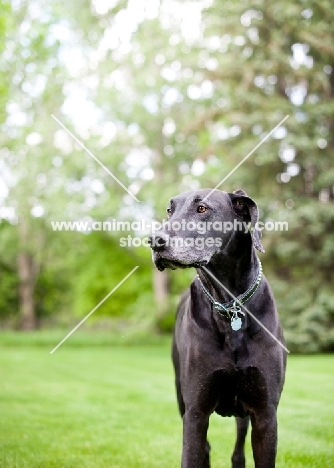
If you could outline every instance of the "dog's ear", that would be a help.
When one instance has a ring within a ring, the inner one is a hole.
[[[259,213],[257,205],[254,200],[247,196],[246,192],[242,190],[237,190],[232,193],[229,193],[230,198],[232,203],[233,209],[237,215],[242,217],[245,219],[250,219],[252,230],[251,232],[253,244],[257,250],[261,252],[265,251],[261,243],[261,230],[257,229],[257,225],[259,217]]]

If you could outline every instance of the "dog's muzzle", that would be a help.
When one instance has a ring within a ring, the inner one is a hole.
[[[196,268],[207,264],[209,260],[197,259],[181,258],[185,256],[180,254],[180,252],[174,253],[169,247],[169,242],[170,238],[168,234],[163,231],[159,232],[148,237],[148,243],[152,249],[153,259],[154,263],[158,269],[158,270],[162,271],[167,268],[168,269],[182,269],[187,268],[194,267]]]
[[[153,260],[158,270],[162,271],[166,268],[171,268],[176,269],[170,264],[170,260],[165,259],[162,255],[168,244],[168,235],[162,232],[158,232],[160,233],[150,235],[148,239],[148,243],[152,250]]]
[[[163,251],[166,247],[168,242],[168,235],[162,231],[157,234],[153,234],[149,236],[148,241],[148,243],[151,248],[154,252],[159,252]]]

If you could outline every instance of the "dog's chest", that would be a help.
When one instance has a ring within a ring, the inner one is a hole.
[[[266,390],[265,381],[259,369],[252,366],[243,369],[239,368],[232,370],[222,369],[216,372],[217,396],[218,394],[217,405],[215,411],[222,416],[234,416],[245,417],[254,409],[261,404],[266,396]]]

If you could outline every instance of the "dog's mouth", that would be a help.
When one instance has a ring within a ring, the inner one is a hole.
[[[176,269],[197,268],[206,264],[209,262],[205,261],[201,261],[189,263],[187,263],[173,259],[170,259],[159,256],[159,257],[155,258],[154,262],[156,266],[159,271],[163,271],[165,269],[170,269],[174,270]]]

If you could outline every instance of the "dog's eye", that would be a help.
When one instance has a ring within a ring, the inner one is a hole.
[[[199,213],[203,213],[207,211],[207,208],[205,206],[201,205],[199,205],[197,209],[198,214]]]

